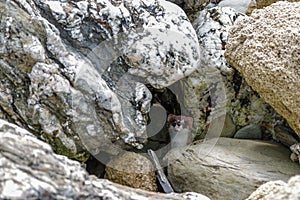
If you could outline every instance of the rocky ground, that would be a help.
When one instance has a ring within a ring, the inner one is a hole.
[[[299,163],[300,159],[300,100],[299,95],[300,81],[300,5],[299,1],[255,0],[232,1],[150,0],[145,1],[129,0],[68,1],[58,0],[13,0],[0,2],[0,166],[0,199],[200,199],[300,199]],[[153,165],[147,153],[148,148],[155,151],[175,193],[164,194]],[[194,140],[193,144],[185,146],[188,140]]]

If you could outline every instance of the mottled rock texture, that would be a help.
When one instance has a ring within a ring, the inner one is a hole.
[[[237,11],[242,13],[246,13],[247,10],[252,0],[224,0],[220,1],[220,3],[216,4],[221,7],[229,7],[233,8]]]
[[[258,9],[260,9],[270,5],[274,3],[280,1],[278,0],[256,0],[256,4]],[[286,0],[289,2],[297,2],[300,0]],[[287,1],[285,0],[279,0],[282,1]]]
[[[207,140],[202,143],[196,144],[184,149],[175,149],[167,154],[164,159],[170,164],[168,167],[168,177],[176,192],[195,191],[203,194],[212,199],[245,199],[262,184],[271,181],[279,180],[286,181],[291,177],[300,173],[300,169],[298,164],[292,162],[289,158],[290,152],[288,149],[277,143],[263,141],[245,140],[226,138],[220,138],[217,140]]]
[[[280,1],[287,1],[285,0],[258,0],[254,1],[250,4],[246,14],[249,15],[253,12],[254,9],[261,9],[274,3]],[[300,0],[286,0],[289,2],[297,2]]]
[[[283,200],[281,199],[290,200],[296,200],[300,199],[300,175],[292,177],[287,183],[286,183],[282,181],[273,181],[266,183],[261,186],[246,199],[247,200]]]
[[[183,11],[174,4],[164,1],[113,1],[104,0],[96,1],[30,0],[0,1],[0,10],[1,14],[0,23],[0,117],[23,127],[37,135],[52,146],[56,152],[78,160],[85,161],[90,153],[95,154],[102,149],[115,154],[119,152],[119,147],[129,143],[132,147],[141,148],[146,138],[147,113],[149,112],[152,96],[145,84],[151,84],[157,87],[165,87],[192,72],[197,66],[199,51],[195,31]],[[170,33],[173,37],[167,37]]]
[[[143,199],[148,200],[161,199],[178,200],[182,199],[199,200],[210,200],[206,197],[196,193],[174,194],[167,195],[139,190],[119,185],[103,179],[98,179],[94,176],[89,175],[79,162],[67,158],[67,157],[55,154],[49,144],[47,144],[37,139],[34,135],[23,129],[0,119],[0,199],[59,199],[63,200],[80,199],[86,199],[139,200]]]
[[[192,22],[193,20],[193,19],[197,17],[197,12],[198,12],[204,9],[206,5],[207,5],[212,1],[208,0],[167,0],[174,3],[181,7],[187,14]]]
[[[300,164],[300,143],[296,143],[298,144],[294,144],[290,146],[290,151],[291,149],[292,153],[290,157],[292,161],[297,162]]]
[[[154,171],[154,167],[151,161],[147,158],[139,154],[132,152],[127,152],[110,161],[107,165],[106,169],[105,178],[117,183],[135,188],[139,188],[150,191],[157,191],[156,176]]]
[[[189,76],[187,81],[188,89],[185,90],[185,103],[190,113],[193,113],[195,125],[197,125],[197,135],[207,133],[216,137],[220,135],[230,137],[238,130],[246,126],[256,124],[262,129],[263,135],[267,135],[272,132],[274,124],[281,124],[284,120],[253,90],[249,86],[239,72],[228,64],[224,56],[224,52],[227,47],[226,41],[228,32],[236,19],[243,16],[233,9],[226,7],[215,7],[213,8],[201,11],[194,25],[198,38],[201,51],[201,67]]]
[[[237,69],[243,76],[249,85],[268,103],[280,114],[285,117],[292,128],[300,135],[300,81],[300,73],[299,69],[300,59],[300,28],[300,3],[278,2],[264,9],[258,10],[253,13],[250,18],[246,16],[238,19],[230,31],[228,37],[225,54],[227,62]]]

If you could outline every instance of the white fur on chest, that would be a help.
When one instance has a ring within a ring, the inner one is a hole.
[[[169,131],[171,142],[171,148],[183,147],[187,145],[191,142],[191,131],[187,128],[178,128],[180,129],[171,126],[169,129]]]

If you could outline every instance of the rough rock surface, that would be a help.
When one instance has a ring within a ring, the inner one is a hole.
[[[260,9],[268,6],[276,2],[281,1],[296,2],[300,1],[298,0],[256,0],[256,4],[258,9]]]
[[[278,115],[255,91],[251,89],[240,74],[226,62],[224,54],[228,32],[235,20],[243,15],[231,8],[215,7],[202,11],[197,19],[194,23],[195,30],[196,30],[201,50],[201,67],[189,76],[187,81],[188,89],[185,90],[185,104],[190,113],[194,116],[195,125],[197,125],[197,135],[205,135],[202,133],[207,133],[216,137],[220,135],[228,137],[232,137],[235,132],[245,126],[256,124],[260,127],[264,135],[270,134],[273,130],[274,125],[283,123],[283,118]]]
[[[299,138],[297,134],[290,128],[288,128],[284,126],[276,126],[274,129],[274,139],[289,148],[291,146],[295,144],[299,143]]]
[[[170,164],[168,167],[168,177],[176,192],[193,191],[201,193],[212,199],[245,199],[262,184],[270,181],[279,180],[286,181],[292,176],[300,173],[300,169],[298,164],[292,162],[289,158],[290,153],[288,149],[277,143],[263,141],[245,140],[226,138],[219,138],[217,141],[213,140],[207,140],[202,143],[196,144],[184,149],[175,149],[167,154],[164,160]]]
[[[287,0],[255,0],[257,1],[254,1],[250,4],[248,9],[246,13],[248,15],[250,15],[253,11],[255,9],[261,9],[270,5],[276,2],[281,1],[285,1]],[[297,2],[300,0],[289,0],[286,1],[292,2]]]
[[[300,175],[292,177],[287,183],[286,183],[282,181],[274,181],[266,183],[261,186],[246,199],[247,200],[283,200],[281,199],[290,200],[295,200],[300,199]]]
[[[161,199],[178,200],[182,199],[199,200],[210,200],[206,197],[196,193],[174,194],[161,194],[139,190],[119,185],[103,179],[98,179],[94,176],[89,176],[85,169],[81,166],[79,162],[68,159],[67,157],[55,154],[49,145],[37,139],[34,135],[23,129],[0,119],[0,199],[59,199],[63,200],[76,199],[113,199],[117,200],[122,199],[126,200],[155,199]]]
[[[164,1],[128,1],[124,2],[103,0],[97,1],[22,0],[0,1],[1,18],[0,23],[0,117],[23,127],[37,135],[52,146],[56,152],[78,160],[85,161],[89,156],[86,149],[95,155],[101,148],[107,151],[118,153],[119,146],[112,145],[111,141],[119,141],[120,145],[129,144],[140,149],[146,137],[146,116],[150,108],[151,94],[144,84],[143,78],[147,77],[147,83],[162,87],[168,85],[190,73],[197,67],[196,63],[199,55],[196,35],[184,12],[174,4]],[[177,37],[165,38],[170,32]],[[181,41],[185,41],[186,45],[184,50]]]
[[[106,169],[105,178],[117,183],[135,188],[139,188],[150,191],[157,191],[156,176],[154,171],[154,167],[151,161],[145,157],[139,154],[132,152],[127,152],[115,158],[108,163]]]
[[[193,21],[196,15],[196,13],[204,9],[211,1],[209,0],[175,0],[167,0],[174,3],[181,7],[187,14],[189,17],[189,19]]]
[[[219,1],[221,2],[217,4],[217,6],[222,7],[229,7],[233,8],[237,11],[242,13],[246,13],[247,10],[252,0],[221,0],[223,1]]]
[[[300,73],[299,68],[300,60],[300,29],[300,3],[278,2],[269,6],[264,9],[258,10],[252,13],[251,17],[246,16],[238,19],[230,31],[228,37],[225,54],[227,61],[241,73],[249,85],[268,103],[280,114],[287,119],[289,124],[296,132],[300,137],[300,89]]]
[[[291,149],[292,153],[290,157],[292,161],[297,162],[300,164],[300,143],[296,143],[298,144],[294,144],[290,146],[290,151]]]

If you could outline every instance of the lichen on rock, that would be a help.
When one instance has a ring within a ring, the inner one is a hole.
[[[208,200],[206,196],[193,192],[179,194],[175,193],[169,194],[165,194],[150,192],[144,190],[132,188],[113,183],[107,180],[99,179],[92,175],[89,175],[79,162],[69,159],[64,156],[55,154],[49,144],[43,142],[38,139],[31,133],[20,127],[2,120],[0,120],[0,176],[0,199],[60,199],[64,200],[73,199],[125,199],[132,200],[143,199],[147,200],[155,199],[178,200],[182,199],[195,200]]]
[[[299,59],[300,46],[299,39],[300,34],[299,29],[300,23],[300,3],[278,2],[263,9],[255,10],[250,17],[245,16],[238,19],[230,31],[228,37],[225,54],[227,61],[242,74],[249,85],[269,104],[280,114],[285,118],[297,134],[300,135],[300,107],[299,90],[300,86]]]
[[[187,75],[197,68],[197,62],[199,54],[196,36],[192,26],[183,11],[174,4],[164,1],[111,1],[103,0],[97,1],[15,0],[0,3],[0,7],[2,15],[1,22],[0,41],[2,45],[0,50],[1,80],[1,117],[24,127],[30,130],[53,146],[54,150],[59,153],[83,161],[87,159],[90,153],[95,154],[102,149],[118,153],[118,148],[128,145],[140,149],[145,141],[147,120],[146,116],[150,109],[151,95],[145,84],[149,84],[159,88],[166,87]],[[166,34],[173,34],[174,38],[168,38]]]
[[[201,50],[200,67],[188,77],[187,83],[189,90],[185,90],[185,103],[194,117],[194,121],[198,122],[197,127],[197,135],[203,137],[208,133],[213,135],[213,137],[222,136],[232,137],[236,131],[246,126],[256,124],[262,129],[265,135],[270,135],[275,124],[282,124],[284,120],[254,91],[250,87],[240,73],[227,63],[224,54],[227,44],[227,36],[228,32],[238,18],[244,15],[231,8],[225,7],[215,7],[201,11],[197,19],[195,20],[194,25],[198,38]],[[190,89],[194,94],[194,98],[190,98]]]
[[[117,183],[135,188],[138,188],[150,191],[157,191],[156,176],[155,177],[154,167],[151,161],[147,158],[139,154],[132,152],[125,152],[125,153],[112,159],[108,164],[107,162],[105,177],[106,178],[116,183]]]

